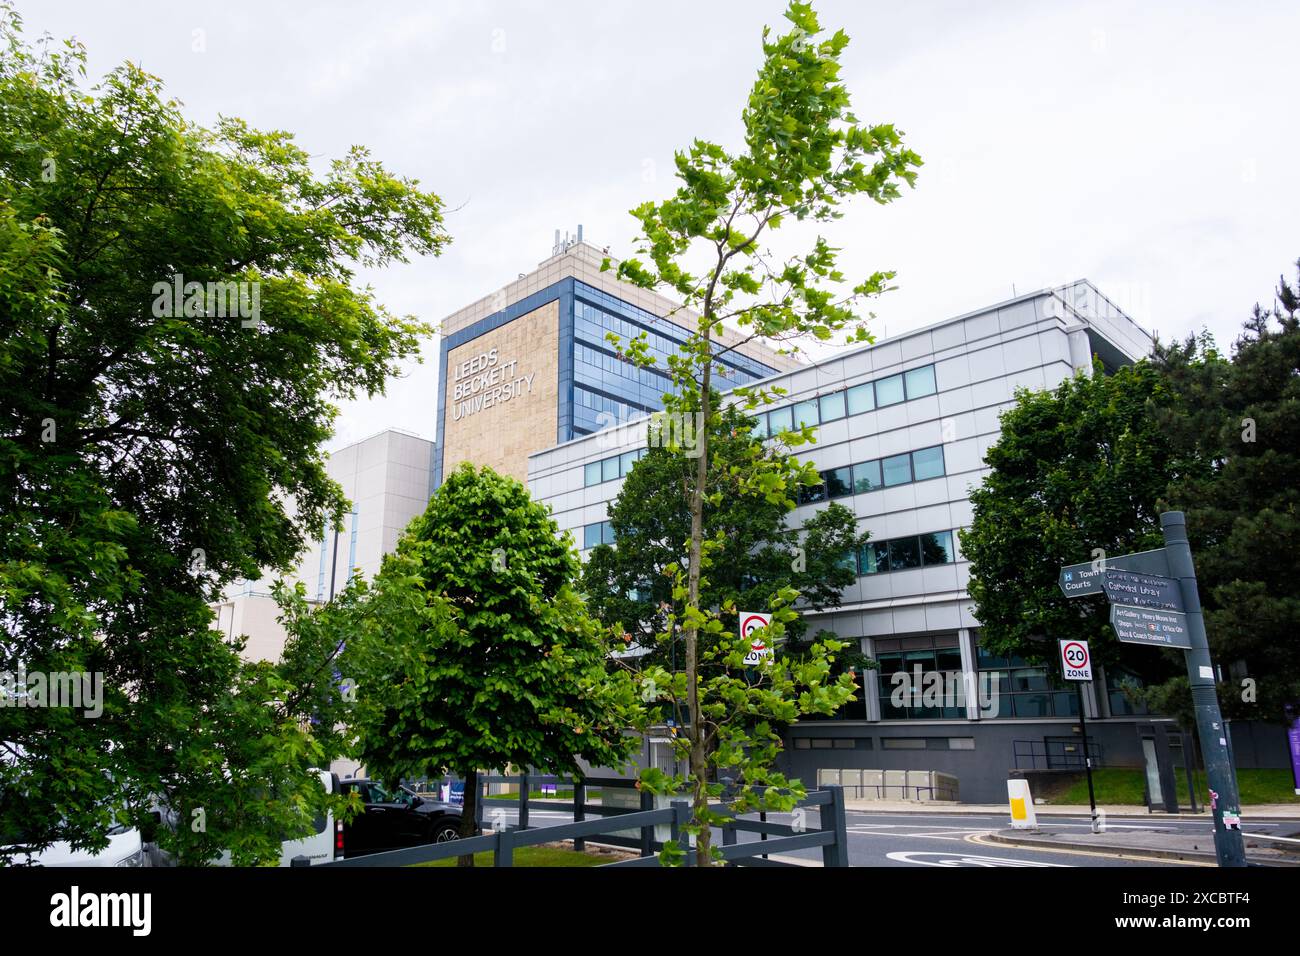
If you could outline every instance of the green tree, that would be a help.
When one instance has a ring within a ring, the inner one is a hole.
[[[1108,603],[1101,599],[1068,601],[1056,587],[1060,565],[1163,546],[1158,517],[1161,510],[1185,511],[1213,658],[1232,676],[1217,689],[1225,716],[1282,721],[1286,706],[1300,698],[1300,605],[1296,585],[1300,527],[1296,514],[1300,410],[1300,294],[1282,279],[1273,308],[1256,306],[1229,358],[1220,354],[1207,334],[1155,348],[1155,356],[1110,375],[1076,376],[1050,393],[1022,392],[1001,420],[1001,436],[985,457],[992,472],[972,495],[972,527],[961,533],[963,553],[971,561],[970,591],[981,626],[981,643],[993,651],[1043,660],[1054,655],[1043,639],[1087,638],[1102,661],[1141,677],[1146,688],[1132,692],[1153,710],[1193,727],[1192,706],[1182,653],[1120,644],[1108,624]]]
[[[237,863],[273,859],[285,832],[308,824],[321,789],[306,767],[327,757],[302,715],[285,708],[293,696],[282,671],[240,661],[240,643],[212,629],[209,604],[231,580],[287,567],[327,521],[339,521],[346,506],[339,487],[325,476],[321,451],[341,399],[375,393],[415,349],[424,325],[388,314],[354,276],[357,265],[383,266],[442,249],[442,202],[355,148],[319,173],[287,132],[257,132],[235,118],[208,129],[187,122],[158,79],[127,63],[86,89],[84,48],[75,43],[26,45],[16,13],[0,6],[0,622],[0,671],[85,671],[105,675],[105,711],[95,719],[66,708],[0,708],[0,831],[21,830],[35,847],[63,838],[88,848],[105,846],[109,800],[124,799],[139,814],[149,794],[160,794],[182,813],[182,860],[200,862],[229,847]]]
[[[988,651],[1042,661],[1054,659],[1057,639],[1088,640],[1102,663],[1122,667],[1145,679],[1164,679],[1176,670],[1174,654],[1119,644],[1110,625],[1105,599],[1066,599],[1057,587],[1060,566],[1162,546],[1158,502],[1174,470],[1175,450],[1156,416],[1166,386],[1153,365],[1144,361],[1106,376],[1098,363],[1091,375],[1077,374],[1050,392],[1020,391],[1013,407],[1002,414],[1000,438],[984,457],[992,472],[970,496],[973,512],[971,527],[960,532],[962,554],[970,561],[971,579],[968,587],[981,628],[979,641]]]
[[[735,405],[722,406],[709,441],[712,450],[707,493],[717,504],[705,512],[705,536],[722,542],[701,595],[701,605],[712,608],[732,605],[743,610],[765,609],[784,587],[800,592],[800,612],[839,607],[843,590],[856,580],[852,556],[868,535],[858,533],[855,514],[835,502],[811,515],[800,530],[787,525],[798,486],[820,485],[821,479],[812,463],[800,463],[776,442],[763,442],[753,436],[754,419]],[[688,489],[696,462],[653,444],[630,472],[608,512],[618,546],[600,545],[591,551],[583,570],[583,590],[592,612],[608,624],[617,626],[627,642],[649,651],[643,662],[669,665],[685,658],[680,634],[669,644],[658,644],[655,636],[667,632],[673,600],[673,579],[665,570],[680,559],[690,535],[691,514]],[[759,458],[784,471],[785,496],[756,495],[739,477]],[[802,613],[786,625],[786,640],[797,644],[808,635],[808,622]],[[733,632],[739,624],[735,612],[723,615],[724,627]]]
[[[1192,339],[1158,350],[1157,361],[1177,400],[1165,410],[1160,423],[1174,435],[1184,461],[1161,498],[1170,506],[1185,510],[1212,653],[1228,679],[1218,687],[1224,716],[1283,722],[1287,705],[1300,701],[1300,514],[1300,283],[1291,287],[1282,276],[1272,307],[1255,306],[1234,346],[1230,361],[1221,357],[1206,338]],[[1191,714],[1185,680],[1151,690],[1151,703],[1172,716]]]
[[[414,519],[353,616],[340,669],[357,684],[356,703],[347,721],[357,741],[354,753],[371,772],[393,782],[403,777],[438,775],[450,769],[466,781],[461,834],[473,836],[478,771],[512,764],[554,773],[584,773],[580,760],[601,767],[622,768],[638,742],[628,731],[639,710],[634,686],[626,674],[607,674],[608,636],[588,614],[574,587],[580,569],[570,536],[561,537],[549,513],[517,480],[465,464],[448,476],[423,515]]]
[[[784,14],[793,27],[779,37],[764,29],[762,63],[742,115],[743,145],[734,150],[700,139],[675,157],[679,186],[673,196],[632,210],[642,229],[635,256],[617,264],[618,277],[643,287],[666,289],[697,314],[696,327],[680,352],[666,360],[675,387],[665,404],[668,415],[696,423],[695,471],[688,481],[691,526],[682,561],[668,566],[674,577],[674,624],[684,632],[685,674],[647,673],[648,686],[687,703],[689,722],[681,746],[689,760],[693,810],[688,832],[695,836],[699,866],[715,862],[709,826],[726,818],[708,808],[723,788],[713,778],[717,767],[739,768],[742,787],[730,810],[787,809],[803,791],[769,770],[779,740],[763,729],[765,719],[791,720],[799,713],[830,713],[852,695],[852,678],[827,679],[839,641],[814,646],[808,659],[786,671],[766,664],[754,684],[743,675],[744,643],[738,638],[702,647],[701,634],[721,636],[722,620],[701,601],[722,542],[705,534],[705,511],[719,504],[709,493],[710,442],[720,412],[712,399],[715,360],[737,343],[719,344],[725,326],[739,330],[738,341],[765,338],[787,347],[806,335],[825,342],[846,331],[849,342],[869,338],[855,310],[864,298],[884,292],[893,273],[877,272],[838,298],[837,251],[819,235],[805,254],[783,257],[770,245],[771,234],[789,220],[811,229],[839,217],[842,202],[862,193],[884,204],[898,196],[900,183],[912,184],[919,161],[891,125],[862,126],[850,110],[848,92],[839,77],[840,57],[849,39],[842,30],[825,37],[810,4],[793,2]],[[743,485],[776,501],[787,497],[781,466],[756,458],[737,476]],[[769,638],[776,642],[793,616],[794,589],[778,593]],[[656,363],[643,336],[624,343],[610,335],[629,360],[645,366]],[[770,398],[769,390],[740,388],[732,390],[751,410]],[[680,785],[646,772],[642,784],[663,790]],[[700,667],[712,659],[725,673],[706,678]],[[787,445],[812,439],[810,428],[786,437]]]

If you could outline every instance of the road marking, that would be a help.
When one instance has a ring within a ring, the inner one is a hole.
[[[1033,852],[1044,852],[1056,854],[1094,856],[1163,865],[1179,865],[1205,867],[1216,867],[1217,863],[1157,857],[1149,857],[1137,854],[1113,851],[1107,852],[1083,850],[1068,848],[1042,847],[1017,844],[1013,845],[1000,843],[996,841],[981,839],[981,834],[973,834],[965,838],[967,841],[981,846],[996,847],[1005,847],[1014,846],[1015,849]]]
[[[898,851],[886,854],[887,858],[895,861],[925,866],[948,867],[961,867],[966,866],[990,868],[999,867],[1069,868],[1069,865],[980,855],[909,851]],[[921,857],[938,858],[936,859],[917,859]]]

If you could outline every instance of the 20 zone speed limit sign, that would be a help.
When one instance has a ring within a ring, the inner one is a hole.
[[[1059,647],[1064,679],[1075,681],[1092,681],[1090,652],[1086,641],[1070,640],[1059,640]]]

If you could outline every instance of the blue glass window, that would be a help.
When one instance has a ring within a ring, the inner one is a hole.
[[[869,575],[889,570],[889,541],[867,541],[859,550],[859,569],[861,575]]]
[[[909,400],[934,394],[936,390],[934,365],[928,365],[923,367],[911,370],[905,373],[907,399]]]
[[[911,481],[910,454],[902,454],[882,459],[883,482],[886,487],[907,483]]]
[[[903,379],[902,375],[895,375],[875,382],[876,398],[878,406],[882,407],[901,402],[905,399]]]
[[[953,549],[952,535],[951,531],[942,531],[920,535],[920,540],[922,560],[925,566],[952,563],[955,559]]]
[[[796,427],[811,426],[815,426],[819,424],[818,412],[818,404],[814,401],[807,401],[798,403],[794,407],[794,411]]]
[[[945,474],[943,450],[941,445],[912,452],[915,480],[920,481],[941,476]]]
[[[589,463],[584,466],[584,486],[589,486],[599,484],[602,480],[602,467],[600,461]]]
[[[792,409],[789,405],[785,407],[768,412],[769,421],[769,425],[772,435],[775,435],[782,431],[788,431],[792,429],[792,420],[793,422]]]
[[[852,465],[854,492],[863,493],[878,489],[882,486],[880,464],[878,460],[868,461]]]
[[[823,473],[826,483],[829,498],[837,498],[853,493],[853,487],[850,467],[829,470]]]
[[[873,410],[875,406],[875,398],[873,384],[869,382],[848,389],[846,394],[848,409],[848,414],[853,415]]]
[[[841,419],[845,414],[845,397],[844,392],[835,392],[828,395],[820,396],[819,400],[820,421],[825,422]]]
[[[921,565],[919,538],[915,537],[891,539],[889,543],[890,570],[895,571],[911,569]]]

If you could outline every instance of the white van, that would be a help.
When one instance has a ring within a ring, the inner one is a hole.
[[[68,841],[59,841],[40,851],[26,854],[21,852],[9,857],[11,865],[32,865],[46,867],[147,867],[153,865],[153,855],[138,829],[115,823],[107,832],[109,842],[106,848],[98,852],[85,849],[74,849]]]
[[[312,833],[304,838],[284,841],[278,866],[290,867],[295,857],[305,856],[311,866],[335,860],[342,854],[343,840],[342,823],[336,820],[331,810],[315,818]],[[340,794],[339,777],[328,770],[315,770],[327,794]],[[218,866],[231,866],[231,853],[227,850],[212,864]]]

